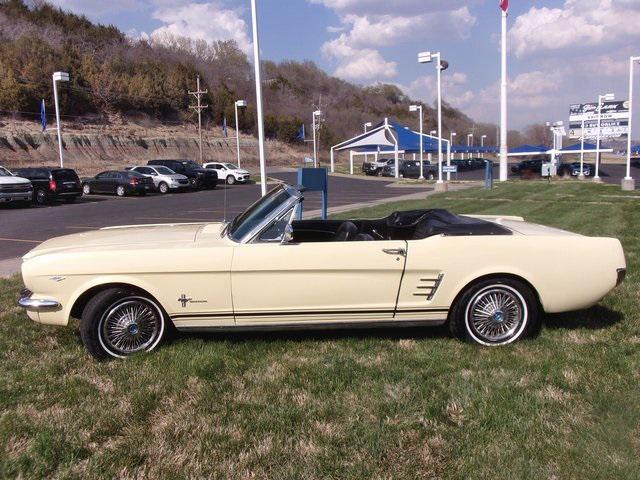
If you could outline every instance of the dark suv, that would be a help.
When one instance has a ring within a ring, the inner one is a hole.
[[[151,160],[146,164],[164,166],[172,170],[176,173],[188,177],[191,187],[198,189],[215,189],[218,182],[218,174],[213,170],[204,168],[196,162],[192,160]]]
[[[78,197],[82,195],[82,189],[81,182],[75,170],[66,168],[37,167],[39,168],[19,168],[14,171],[15,175],[29,179],[33,186],[33,202],[39,205],[42,205],[59,200],[63,200],[69,203],[74,202]]]

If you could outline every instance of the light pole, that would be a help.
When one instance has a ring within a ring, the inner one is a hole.
[[[430,136],[435,137],[437,133],[437,131],[435,130],[431,130],[429,133]],[[428,160],[430,165],[432,162],[432,155],[431,150],[428,155]]]
[[[363,124],[364,133],[367,133],[367,129],[372,127],[372,122],[368,122]]]
[[[487,136],[486,134],[484,135],[482,135],[481,138],[481,147],[484,147],[484,139],[488,137]]]
[[[263,103],[262,94],[261,74],[260,69],[260,55],[257,11],[256,0],[251,0],[252,18],[253,49],[254,59],[254,72],[256,87],[256,106],[258,121],[259,153],[260,162],[261,190],[262,196],[266,195],[266,165],[264,141]]]
[[[583,113],[581,123],[581,141],[580,164],[580,169],[578,177],[579,180],[585,180],[584,169],[584,154],[585,132],[585,128],[584,111]]]
[[[601,182],[601,178],[599,176],[600,150],[601,140],[601,112],[603,104],[603,101],[611,101],[615,99],[614,93],[609,93],[607,94],[598,96],[598,118],[597,135],[596,154],[595,175],[593,181],[597,183]]]
[[[467,147],[469,147],[473,146],[473,140],[474,134],[472,133],[468,134],[467,135]],[[472,149],[468,148],[468,156],[467,158],[471,159],[471,150]]]
[[[312,118],[313,130],[313,141],[314,157],[313,155],[314,163],[314,168],[317,168],[318,165],[317,160],[317,153],[316,132],[317,128],[316,121],[316,117],[320,117],[323,113],[319,110],[315,110],[312,115],[313,119]]]
[[[240,133],[238,115],[238,108],[243,108],[247,106],[247,102],[244,100],[237,100],[235,103],[235,124],[236,132],[237,154],[237,163],[239,168],[241,167],[240,150]]]
[[[626,175],[621,184],[623,190],[635,190],[635,182],[630,173],[632,141],[632,125],[633,103],[633,91],[634,73],[633,71],[634,63],[640,62],[640,57],[635,57],[631,56],[629,64],[629,127],[627,143],[627,154]]]
[[[419,141],[419,147],[420,151],[419,156],[420,165],[419,174],[419,179],[424,181],[423,168],[423,154],[424,150],[423,141],[423,109],[422,105],[411,105],[409,109],[411,113],[418,111],[419,113],[419,132],[420,136]]]
[[[446,191],[449,185],[443,182],[442,173],[442,162],[443,158],[442,151],[442,103],[441,80],[441,72],[447,68],[448,68],[448,63],[441,60],[441,52],[422,52],[418,54],[418,63],[431,63],[435,57],[436,61],[437,81],[437,100],[438,144],[438,179],[436,185],[436,191]]]
[[[57,132],[59,147],[59,151],[60,167],[63,168],[63,146],[61,134],[61,127],[59,109],[59,104],[57,90],[57,86],[56,82],[68,82],[70,77],[68,72],[53,72],[53,82],[54,98],[56,117],[57,128]]]

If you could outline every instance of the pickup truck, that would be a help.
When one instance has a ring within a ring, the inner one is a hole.
[[[33,196],[33,187],[31,183],[28,179],[13,175],[9,170],[1,166],[0,167],[0,203],[17,202],[31,203]]]

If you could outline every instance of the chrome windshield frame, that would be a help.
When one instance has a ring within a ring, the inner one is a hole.
[[[262,234],[265,230],[271,226],[273,222],[281,218],[287,212],[292,209],[297,210],[297,205],[303,201],[303,196],[300,190],[286,184],[280,184],[275,189],[282,189],[289,194],[289,198],[284,202],[280,206],[265,217],[251,230],[240,239],[232,238],[230,228],[234,221],[225,224],[223,234],[233,241],[240,244],[246,244],[251,242]],[[246,209],[254,208],[253,207],[261,201],[263,197]]]

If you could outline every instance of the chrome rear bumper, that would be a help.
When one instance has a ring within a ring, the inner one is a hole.
[[[21,291],[20,297],[17,302],[18,306],[19,306],[28,310],[38,311],[49,310],[55,310],[61,308],[61,304],[55,300],[49,299],[33,299],[30,297],[34,294],[30,291],[26,289]]]

